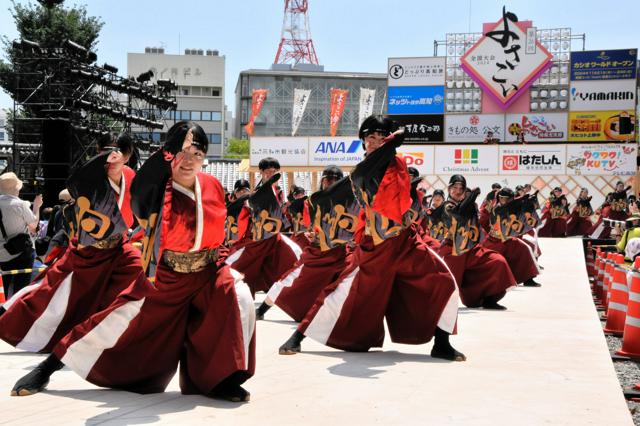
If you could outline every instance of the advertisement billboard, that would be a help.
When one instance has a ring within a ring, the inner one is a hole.
[[[509,175],[542,175],[547,174],[552,175],[561,174],[565,174],[566,158],[566,145],[554,145],[520,146],[500,146],[500,174]]]
[[[364,158],[364,150],[362,147],[362,143],[357,136],[347,136],[343,137],[308,137],[308,166],[325,166],[329,165],[348,166],[354,166]]]
[[[505,116],[502,114],[479,114],[455,115],[451,114],[446,116],[444,142],[469,143],[479,143],[484,141],[488,134],[500,141],[505,141]]]
[[[568,141],[608,141],[621,142],[634,140],[635,136],[635,115],[632,109],[625,111],[602,111],[580,112],[569,112],[569,126]],[[630,134],[620,134],[620,125],[621,117],[631,125]]]
[[[419,171],[420,175],[432,175],[434,171],[434,146],[422,145],[402,145],[396,149],[398,153],[404,160],[408,167],[414,167]]]
[[[493,175],[498,174],[498,161],[499,159],[498,146],[435,146],[435,158],[434,173],[446,175],[458,174],[481,175]]]
[[[571,70],[570,77],[571,81],[590,80],[631,79],[636,79],[637,49],[620,49],[618,50],[594,51],[577,51],[571,53]]]
[[[446,57],[407,57],[405,58],[388,58],[388,86],[443,86],[445,82],[445,75]]]
[[[505,122],[506,132],[505,142],[517,142],[520,132],[524,132],[524,137],[526,142],[562,142],[567,140],[567,113],[531,113],[529,114],[507,114]]]
[[[536,31],[528,31],[524,22],[512,19],[515,15],[503,10],[503,18],[488,29],[478,41],[460,59],[461,68],[483,89],[484,93],[489,95],[506,109],[512,103],[522,94],[526,92],[529,86],[547,69],[551,66],[552,54],[548,52],[536,38]]]
[[[250,142],[250,166],[257,166],[260,160],[269,156],[277,158],[282,166],[306,166],[308,159],[308,138],[304,137],[251,137]]]
[[[444,114],[444,86],[423,86],[421,87],[388,87],[388,114]]]
[[[593,80],[576,81],[571,83],[570,94],[570,111],[600,111],[623,110],[634,110],[636,103],[636,80],[626,79],[628,80],[605,80],[601,81]]]
[[[574,145],[567,145],[567,169],[566,173],[569,175],[616,175],[627,176],[636,174],[637,164],[636,166],[637,146],[634,144],[578,144]]]
[[[405,141],[415,143],[438,142],[442,142],[444,133],[444,115],[440,114],[435,114],[431,115],[397,115],[392,117],[394,121],[405,127]]]

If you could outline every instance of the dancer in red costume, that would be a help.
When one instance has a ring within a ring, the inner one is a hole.
[[[594,212],[590,202],[592,198],[589,193],[587,188],[582,188],[575,206],[567,223],[567,236],[587,236],[593,227],[593,224],[591,218]]]
[[[103,140],[101,153],[74,172],[67,182],[67,186],[76,203],[65,207],[64,213],[72,238],[69,246],[61,257],[29,286],[25,288],[4,304],[6,311],[0,318],[0,337],[8,343],[20,349],[35,352],[50,352],[53,346],[75,326],[110,305],[119,293],[144,274],[139,252],[126,238],[127,232],[134,222],[130,204],[130,187],[136,172],[125,165],[133,149],[132,139],[124,133],[121,137]]]
[[[566,236],[567,226],[567,220],[569,216],[568,202],[560,187],[555,187],[551,193],[549,199],[545,205],[542,214],[542,219],[543,223],[538,232],[539,237],[550,237],[557,238]]]
[[[355,194],[365,214],[365,236],[354,252],[352,265],[346,268],[338,279],[324,290],[292,336],[279,349],[280,354],[294,354],[300,352],[302,339],[306,336],[332,347],[349,351],[366,351],[372,347],[382,347],[385,333],[384,323],[385,317],[392,341],[407,344],[419,344],[429,342],[435,335],[435,343],[431,352],[431,356],[454,361],[465,361],[465,356],[453,348],[449,342],[449,337],[456,325],[458,296],[455,280],[443,260],[418,237],[411,223],[409,209],[411,205],[409,176],[404,160],[396,156],[396,149],[403,141],[402,129],[398,131],[390,119],[372,115],[363,121],[359,135],[365,146],[366,158],[356,166],[350,176]]]
[[[478,222],[478,213],[475,201],[480,192],[477,188],[471,191],[465,196],[467,187],[465,178],[461,175],[453,175],[449,182],[449,198],[445,203],[443,220],[448,231],[447,235],[438,253],[443,257],[456,279],[460,293],[460,298],[465,306],[502,310],[506,308],[498,303],[505,295],[507,290],[517,284],[504,257],[498,253],[484,247],[480,244],[482,232]]]
[[[226,265],[218,250],[224,239],[225,201],[222,186],[213,176],[200,172],[209,142],[201,127],[194,123],[182,121],[169,128],[165,147],[150,157],[141,168],[132,185],[132,207],[145,233],[143,259],[155,281],[152,285],[144,276],[120,294],[110,306],[77,326],[55,346],[53,354],[15,384],[12,395],[30,395],[44,388],[53,372],[65,365],[93,384],[140,393],[163,392],[180,364],[180,387],[183,394],[198,394],[235,401],[249,401],[249,393],[240,385],[253,374],[255,365],[254,309],[248,286],[242,281],[241,276]]]

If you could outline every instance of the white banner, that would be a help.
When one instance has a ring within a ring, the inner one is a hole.
[[[468,174],[469,175],[494,175],[498,174],[498,145],[492,146],[435,146],[435,166],[434,171],[436,175]]]
[[[308,159],[308,137],[250,137],[250,166],[257,166],[260,160],[269,156],[277,158],[282,166],[306,166]]]
[[[637,148],[635,144],[571,144],[567,146],[567,169],[566,173],[569,175],[623,175],[627,176],[636,174],[637,165],[636,160],[637,152]]]
[[[443,86],[445,82],[445,57],[416,57],[412,58],[388,58],[388,86]]]
[[[294,91],[294,96],[292,116],[292,136],[294,136],[302,120],[306,106],[310,96],[311,90],[303,89],[299,89],[295,88]]]
[[[329,165],[348,166],[354,166],[364,158],[364,150],[362,147],[362,142],[357,136],[329,137],[308,137],[308,144],[309,149],[308,162],[308,166],[325,166]]]
[[[376,90],[374,89],[360,88],[359,116],[358,128],[362,123],[363,121],[373,113],[373,109],[374,105]]]
[[[505,125],[504,120],[505,116],[502,114],[471,114],[467,115],[447,114],[445,121],[445,142],[481,143],[489,136],[501,142],[505,140]]]
[[[604,80],[572,81],[570,92],[570,111],[598,111],[621,110],[634,110],[636,99],[636,79],[630,80]]]
[[[526,114],[507,114],[505,122],[506,132],[505,142],[517,142],[519,133],[524,131],[524,137],[526,142],[566,142],[568,138],[568,115],[565,113],[530,113]]]
[[[434,158],[435,150],[433,145],[402,145],[396,149],[398,153],[404,160],[407,166],[410,167],[414,167],[419,171],[420,175],[430,175],[434,173]]]
[[[500,174],[509,175],[560,175],[565,174],[566,158],[566,145],[543,145],[533,146],[511,145],[511,146],[500,146]]]

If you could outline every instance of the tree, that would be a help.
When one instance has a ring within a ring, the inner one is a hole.
[[[14,19],[20,38],[35,42],[44,48],[51,48],[60,47],[65,41],[70,40],[90,50],[95,49],[100,31],[104,24],[99,18],[88,16],[86,6],[81,6],[66,8],[53,2],[43,2],[46,6],[34,4],[21,5],[12,0],[12,7],[9,11]],[[6,36],[2,36],[1,43],[3,45],[6,61],[0,59],[0,86],[13,97],[17,96],[15,91],[16,73],[15,64],[25,52],[16,46]],[[32,115],[36,111],[25,111],[28,115]],[[33,64],[34,69],[38,64]]]
[[[234,139],[229,140],[224,156],[226,158],[238,158],[243,159],[249,157],[249,141],[242,139]]]

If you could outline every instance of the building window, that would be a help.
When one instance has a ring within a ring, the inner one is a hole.
[[[202,120],[205,121],[211,121],[211,112],[203,111],[201,114]]]
[[[212,92],[212,96],[216,97],[220,96],[220,90],[218,89],[212,89],[211,94]]]
[[[222,116],[221,112],[211,112],[211,120],[214,121],[221,121]]]
[[[182,120],[190,120],[191,118],[191,111],[181,111],[180,118]]]
[[[189,88],[181,88],[181,95],[184,96],[189,96]]]
[[[209,140],[211,144],[221,144],[221,134],[213,133],[207,135]]]
[[[4,132],[0,132],[0,141],[4,141],[5,137],[5,133]]]
[[[191,120],[198,121],[202,120],[201,119],[201,112],[199,111],[191,111]]]
[[[159,143],[161,140],[161,134],[159,133],[154,132],[153,134],[152,132],[152,139],[155,143]]]

